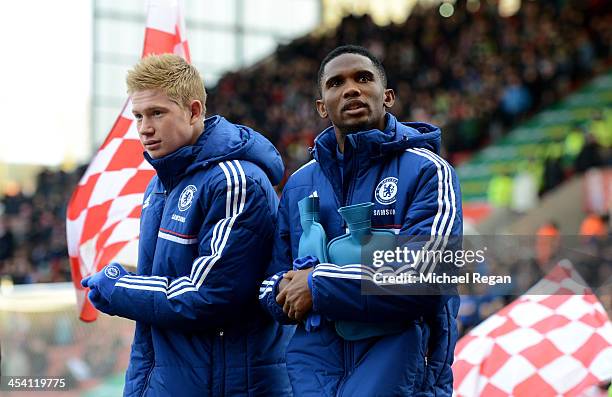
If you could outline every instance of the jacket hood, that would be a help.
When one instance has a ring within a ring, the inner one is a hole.
[[[273,185],[277,185],[282,179],[284,172],[284,166],[280,154],[270,141],[259,133],[248,127],[231,123],[221,116],[213,116],[206,119],[204,130],[194,145],[185,146],[170,154],[158,159],[153,159],[145,151],[144,155],[147,160],[155,169],[164,187],[169,190],[176,185],[183,175],[213,163],[231,160],[244,160],[252,162],[259,166],[266,174]]]
[[[375,158],[398,152],[402,152],[410,148],[425,148],[439,155],[441,140],[441,132],[439,128],[430,124],[419,122],[398,122],[395,116],[387,112],[386,117],[386,126],[384,131],[375,129],[348,134],[344,145],[350,144],[353,148],[358,148],[360,156]],[[315,139],[314,157],[319,161],[324,157],[335,154],[337,143],[333,126],[330,126]]]

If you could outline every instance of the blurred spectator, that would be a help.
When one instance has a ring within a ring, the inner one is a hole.
[[[532,100],[528,89],[524,86],[519,78],[516,74],[513,73],[508,77],[507,84],[503,89],[501,97],[501,108],[507,125],[511,125],[515,121],[517,117],[525,112],[530,108]]]
[[[538,201],[538,190],[537,181],[535,175],[527,169],[521,169],[515,176],[512,183],[512,201],[511,206],[512,210],[518,213],[525,213],[536,206]]]
[[[0,270],[3,265],[5,260],[12,258],[15,248],[15,240],[6,218],[0,215]]]
[[[576,158],[574,167],[575,171],[579,173],[583,173],[592,168],[599,167],[603,165],[603,161],[600,154],[600,148],[594,136],[589,133],[586,137],[585,142],[579,153]]]
[[[3,203],[4,210],[4,214],[8,216],[17,214],[21,205],[25,200],[25,198],[19,186],[14,182],[9,182],[5,189]]]
[[[585,135],[583,130],[580,125],[574,125],[567,135],[564,142],[563,155],[563,163],[564,167],[573,167],[575,163],[576,159],[582,150],[585,144]]]
[[[562,164],[561,157],[555,153],[551,153],[546,159],[544,163],[544,169],[542,185],[540,191],[540,195],[543,195],[550,191],[559,185],[565,178],[565,176]]]
[[[599,110],[594,112],[593,119],[591,123],[591,131],[599,145],[604,148],[608,148],[612,147],[612,109],[606,109],[605,111]]]
[[[556,223],[552,221],[550,221],[540,227],[536,232],[535,251],[535,259],[540,271],[540,276],[545,275],[551,265],[555,264],[558,260],[557,256],[559,252],[561,240],[560,231]]]
[[[509,208],[513,198],[513,180],[506,174],[500,174],[492,177],[488,189],[488,200],[490,204],[497,208]]]
[[[580,226],[579,232],[580,236],[585,237],[594,237],[603,238],[608,236],[607,220],[607,216],[603,216],[593,213],[589,213],[582,222]]]

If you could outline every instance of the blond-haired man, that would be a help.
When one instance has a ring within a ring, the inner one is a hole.
[[[258,281],[263,278],[264,267],[269,259],[278,201],[272,185],[279,182],[283,174],[282,160],[273,145],[258,133],[247,127],[233,124],[218,115],[204,119],[206,94],[197,69],[174,54],[143,58],[127,75],[128,91],[132,98],[132,109],[147,159],[157,172],[145,192],[142,212],[137,276],[127,272],[115,262],[82,282],[91,289],[88,297],[100,311],[136,320],[136,329],[124,392],[124,396],[287,396],[290,390],[284,360],[288,331],[270,320],[258,307],[257,296]]]

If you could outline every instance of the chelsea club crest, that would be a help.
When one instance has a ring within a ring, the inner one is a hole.
[[[392,204],[396,202],[397,186],[398,178],[392,177],[387,177],[380,181],[376,187],[375,196],[376,201],[382,205],[388,205]]]
[[[115,279],[119,278],[120,273],[118,268],[114,265],[108,265],[104,270],[105,275],[109,278],[111,279]]]
[[[193,185],[189,185],[184,188],[180,195],[178,203],[178,207],[179,211],[183,212],[190,208],[197,188]]]

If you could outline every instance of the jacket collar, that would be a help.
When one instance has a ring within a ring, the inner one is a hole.
[[[143,153],[145,158],[153,167],[156,171],[159,178],[166,191],[171,191],[185,174],[189,167],[193,165],[202,149],[202,143],[205,139],[206,134],[202,133],[194,145],[190,145],[180,148],[174,152],[160,158],[154,159],[146,152]]]
[[[345,142],[345,158],[354,156],[358,157],[360,163],[368,163],[372,160],[379,158],[384,154],[383,149],[383,144],[394,141],[397,121],[393,115],[388,113],[385,115],[386,121],[386,126],[383,131],[376,129],[354,133],[347,135]],[[322,164],[326,164],[331,161],[335,161],[337,144],[334,128],[335,127],[331,126],[319,134],[315,141],[315,147],[313,153],[316,160]]]
[[[410,122],[404,123],[398,122],[394,115],[388,112],[385,116],[386,120],[385,130],[372,129],[347,135],[345,142],[345,157],[357,156],[360,166],[369,166],[372,161],[377,161],[382,157],[404,151],[409,148],[425,148],[437,154],[440,152],[441,133],[438,127],[426,123],[416,122]],[[324,164],[335,158],[335,150],[337,143],[333,125],[319,134],[315,141],[315,147],[313,151],[313,156],[319,163]]]
[[[336,152],[337,142],[333,126],[326,129],[315,139],[315,147],[313,151],[313,155],[332,186],[340,202],[344,202],[351,181],[377,164],[381,164],[383,159],[390,156],[399,156],[409,148],[425,148],[437,154],[439,153],[441,133],[438,127],[424,123],[415,122],[401,123],[391,114],[387,112],[385,130],[375,129],[348,134],[345,141],[344,152],[343,177],[341,177],[339,169],[336,165]]]
[[[241,160],[252,162],[262,169],[273,184],[277,184],[283,176],[284,168],[280,154],[272,144],[259,133],[248,127],[231,123],[221,116],[211,116],[205,120],[204,130],[197,140],[194,145],[185,146],[170,154],[158,159],[152,159],[148,154],[144,154],[145,159],[154,167],[160,180],[166,191],[172,190],[185,175],[208,166],[222,161]]]

